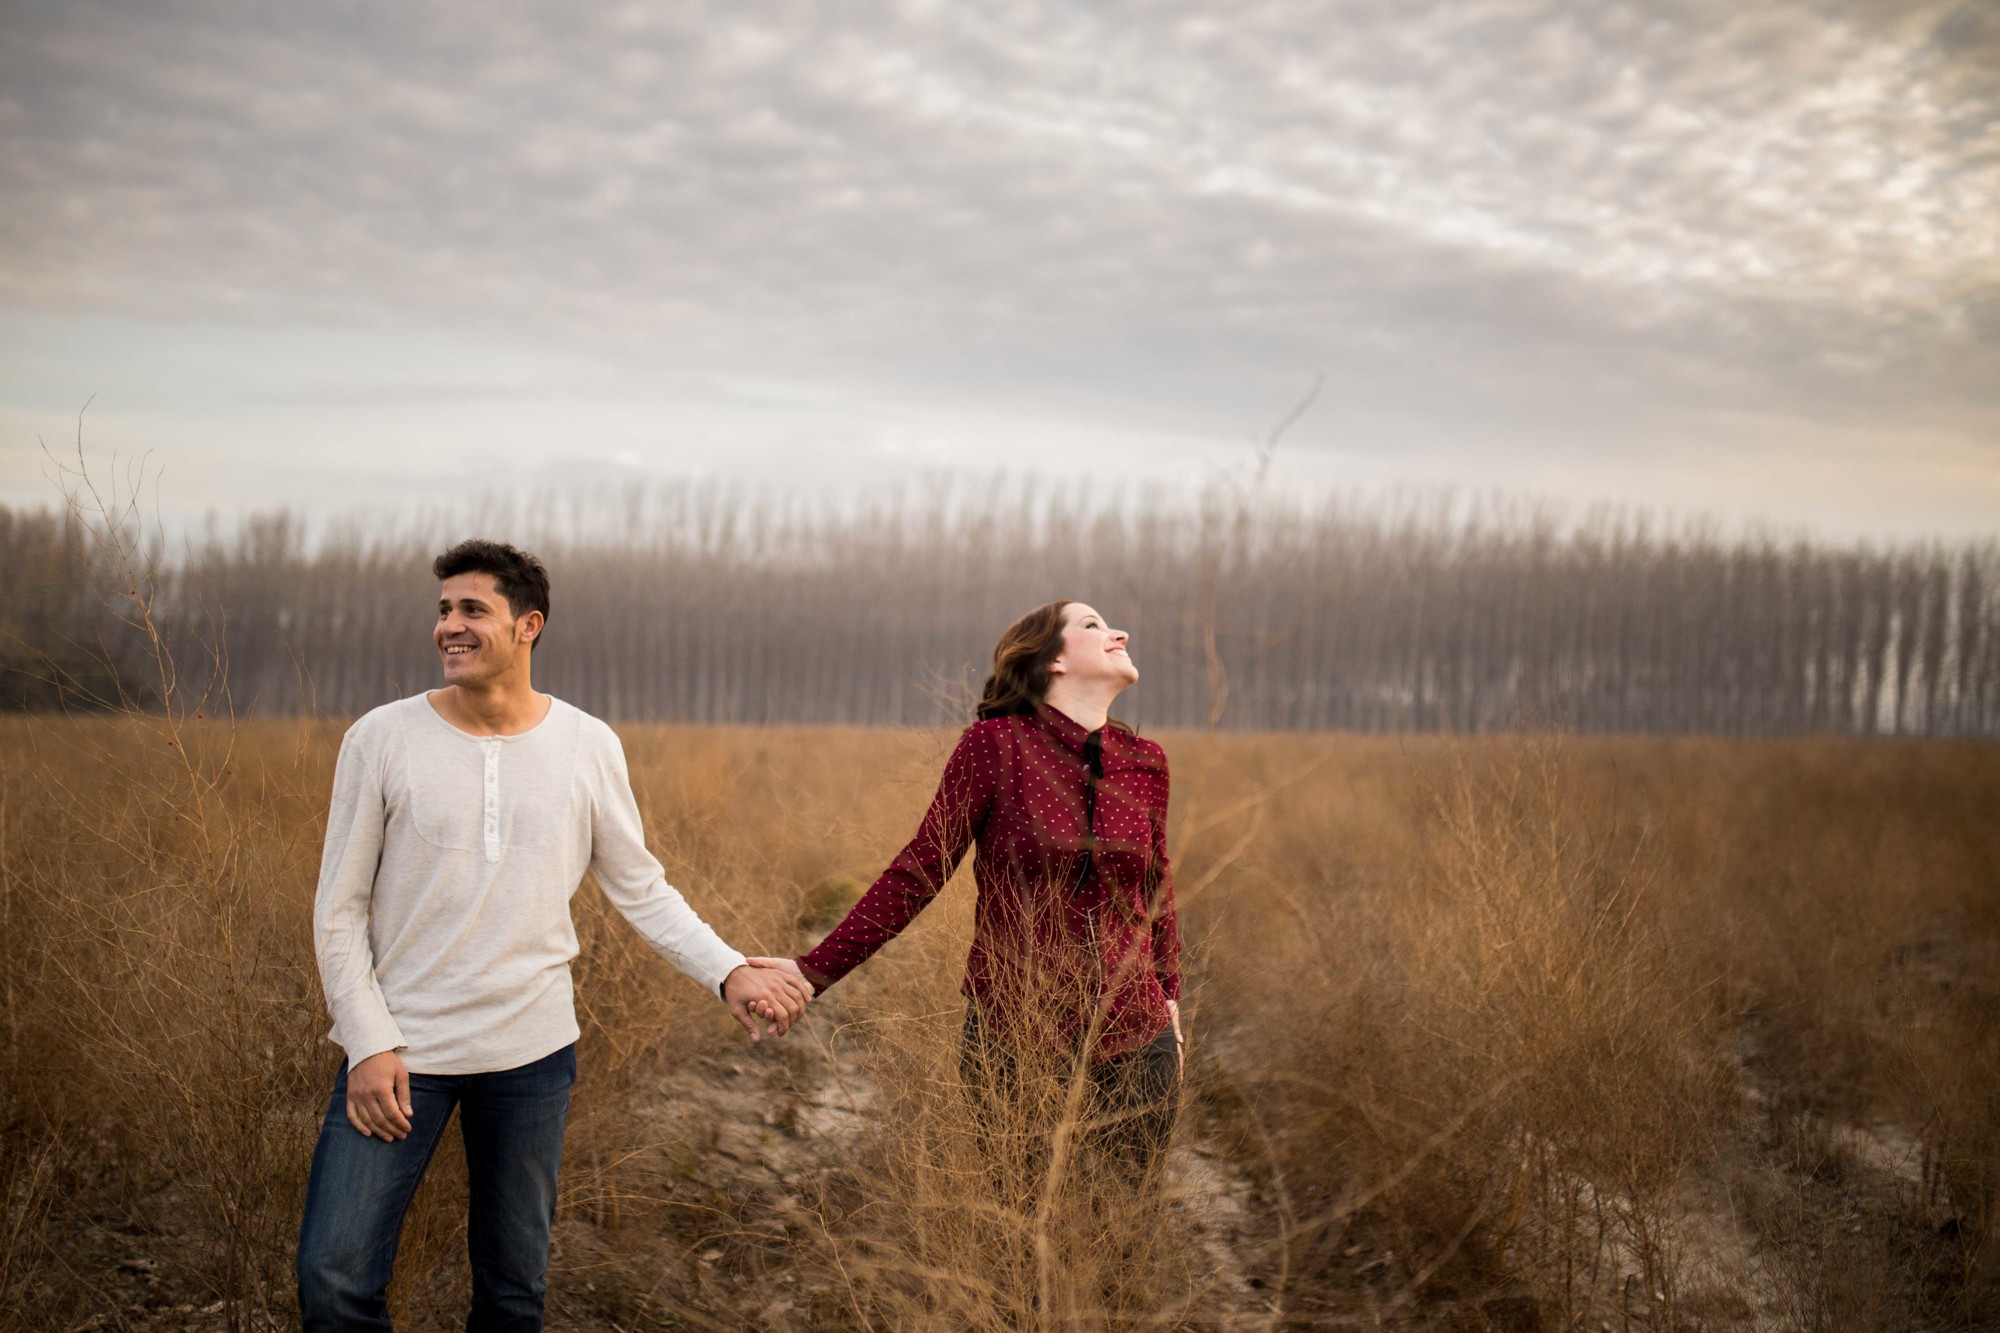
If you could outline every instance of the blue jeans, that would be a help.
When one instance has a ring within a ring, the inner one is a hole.
[[[410,1074],[411,1132],[393,1143],[362,1134],[346,1119],[347,1065],[342,1063],[321,1127],[310,1178],[295,1267],[304,1330],[391,1330],[386,1295],[404,1217],[455,1106],[460,1112],[469,1186],[468,1244],[472,1276],[472,1306],[465,1325],[469,1333],[541,1329],[558,1168],[576,1063],[573,1044],[525,1066],[505,1071],[464,1075]]]

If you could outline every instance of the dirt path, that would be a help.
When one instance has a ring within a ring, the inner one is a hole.
[[[693,1327],[794,1329],[804,1312],[841,1306],[847,1299],[838,1276],[823,1260],[803,1258],[800,1247],[822,1224],[811,1208],[820,1182],[838,1173],[851,1173],[876,1104],[876,1089],[851,1044],[828,1039],[843,1019],[836,999],[772,1051],[724,1056],[702,1064],[699,1077],[678,1080],[657,1113],[661,1133],[705,1141],[698,1168],[706,1191],[741,1204],[731,1237],[695,1254],[691,1276],[710,1317],[682,1316]],[[1168,1160],[1165,1200],[1181,1233],[1189,1237],[1203,1326],[1218,1330],[1269,1328],[1276,1312],[1273,1297],[1243,1257],[1271,1250],[1275,1226],[1256,1204],[1256,1187],[1223,1145],[1204,1136],[1198,1115],[1185,1116]],[[761,1253],[752,1259],[742,1249],[759,1241]]]

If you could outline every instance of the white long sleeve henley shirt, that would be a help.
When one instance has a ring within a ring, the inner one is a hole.
[[[537,726],[517,735],[480,738],[449,724],[421,694],[374,709],[349,728],[339,754],[314,914],[315,947],[336,1041],[354,1065],[381,1051],[398,1050],[411,1072],[461,1074],[509,1069],[540,1059],[578,1038],[569,962],[579,951],[569,903],[586,870],[656,951],[712,993],[744,958],[708,927],[672,886],[646,846],[622,745],[607,724],[557,699]]]

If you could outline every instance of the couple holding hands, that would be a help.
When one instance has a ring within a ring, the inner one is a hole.
[[[976,845],[977,914],[964,986],[968,1001],[960,1069],[983,1102],[1020,1094],[1020,1062],[1034,1056],[1067,1061],[1093,1103],[1096,1145],[1127,1179],[1143,1180],[1157,1168],[1173,1124],[1180,1082],[1179,945],[1165,835],[1169,775],[1163,751],[1108,715],[1115,696],[1139,678],[1122,633],[1081,602],[1052,602],[1025,615],[1002,634],[974,721],[955,746],[918,833],[821,944],[797,959],[746,957],[723,941],[668,882],[646,843],[621,744],[607,724],[531,687],[531,661],[549,615],[549,575],[537,559],[502,543],[465,541],[435,560],[441,586],[433,635],[446,685],[372,710],[347,731],[339,752],[314,914],[315,947],[336,1043],[345,1050],[314,1153],[295,1271],[306,1330],[390,1329],[386,1296],[403,1217],[455,1108],[469,1168],[470,1331],[540,1329],[563,1130],[576,1071],[570,961],[579,950],[568,905],[586,870],[655,951],[724,1002],[753,1039],[788,1030],[810,1001],[895,937],[940,890],[970,846]]]

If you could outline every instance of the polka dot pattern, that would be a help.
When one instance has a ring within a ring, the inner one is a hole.
[[[1166,1000],[1178,998],[1180,946],[1165,836],[1170,781],[1164,751],[1152,741],[1109,727],[1093,733],[1057,710],[1044,707],[1033,714],[984,720],[968,728],[952,753],[920,830],[837,927],[799,963],[832,985],[897,936],[938,893],[970,847],[978,847],[974,867],[978,898],[964,990],[981,998],[982,1010],[998,1025],[1070,1045],[1097,1023],[1097,1058],[1145,1047],[1167,1024]],[[1094,736],[1102,743],[1102,771],[1092,802],[1086,744]]]

